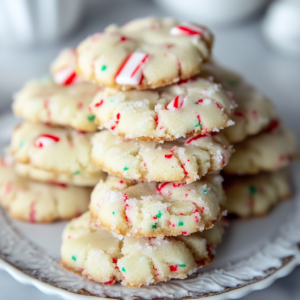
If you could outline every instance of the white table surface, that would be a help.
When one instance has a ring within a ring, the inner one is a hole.
[[[269,48],[262,37],[260,28],[261,18],[259,17],[247,22],[232,27],[212,28],[216,35],[216,41],[214,53],[216,59],[224,65],[242,73],[245,77],[259,89],[265,93],[275,102],[278,111],[287,125],[295,131],[300,141],[300,122],[299,118],[300,108],[300,59],[282,56]],[[88,35],[99,31],[112,22],[122,24],[134,18],[152,15],[157,16],[164,16],[165,12],[160,11],[150,0],[82,0],[88,2],[86,16],[77,32],[64,40],[54,45],[41,46],[37,48],[21,49],[0,49],[0,108],[3,112],[11,104],[10,95],[21,87],[24,82],[33,77],[47,73],[49,63],[62,47],[77,45],[79,41]],[[262,299],[267,300],[281,300],[286,299],[295,300],[300,298],[300,268],[297,268],[292,274],[275,282],[272,286],[262,291],[255,292],[242,299],[246,300]],[[17,300],[30,299],[49,300],[60,299],[57,297],[45,295],[32,286],[26,286],[17,282],[9,275],[0,270],[0,300]]]

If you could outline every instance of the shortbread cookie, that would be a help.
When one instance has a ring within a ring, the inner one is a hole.
[[[76,72],[76,50],[71,48],[67,48],[62,50],[51,65],[51,71],[53,78],[53,79],[56,83],[56,84],[64,86],[76,84],[84,82],[83,81],[83,80]]]
[[[89,106],[95,96],[100,89],[101,88],[88,83],[81,83],[68,86],[60,86],[56,84],[50,78],[47,80],[34,80],[26,84],[22,90],[15,95],[14,99],[13,110],[16,116],[20,117],[33,122],[40,122],[52,125],[57,125],[70,127],[77,130],[86,131],[97,131],[97,126],[94,122],[95,117],[89,110]]]
[[[200,233],[199,232],[188,236],[171,237],[163,239],[155,238],[141,238],[125,237],[122,241],[111,233],[99,227],[95,227],[90,221],[90,214],[87,213],[82,216],[70,222],[63,232],[63,242],[61,250],[62,258],[61,263],[64,267],[77,273],[89,279],[101,283],[112,284],[119,280],[124,285],[130,287],[138,287],[176,278],[182,279],[193,273],[199,268],[212,262],[216,245],[220,243],[223,231],[222,227],[219,223],[211,229]]]
[[[146,18],[134,20],[122,27],[118,27],[114,25],[109,26],[104,32],[87,38],[77,48],[77,73],[81,75],[84,79],[106,86],[125,90],[132,88],[139,89],[154,88],[177,82],[182,79],[186,79],[200,72],[204,61],[209,60],[213,39],[211,32],[204,26],[192,23],[187,23],[179,24],[175,20],[168,18],[159,19],[155,18]]]
[[[197,231],[201,231],[211,228],[216,221],[221,217],[222,209],[225,201],[222,186],[223,178],[219,175],[208,175],[204,178],[191,184],[180,184],[169,182],[160,183],[154,182],[148,183],[123,179],[114,176],[110,176],[104,181],[100,181],[92,193],[90,208],[92,219],[100,226],[114,233],[128,236],[141,237],[157,237],[181,235],[187,235]]]
[[[234,214],[241,217],[246,218],[254,216],[260,216],[264,215],[281,200],[286,199],[292,194],[291,187],[286,170],[281,170],[273,173],[263,173],[258,175],[246,176],[225,176],[225,182],[224,186],[227,196],[226,207],[229,214]]]
[[[115,134],[128,138],[136,139],[146,141],[162,142],[188,136],[208,133],[214,131],[218,131],[233,124],[231,120],[235,103],[227,97],[225,92],[220,85],[203,78],[195,78],[170,86],[161,88],[156,90],[138,91],[126,91],[124,92],[108,88],[98,93],[90,107],[96,118],[96,122],[100,125],[110,130]]]
[[[15,163],[15,171],[20,175],[24,177],[43,182],[56,183],[62,183],[70,185],[82,186],[93,187],[98,183],[100,179],[104,180],[107,174],[103,172],[95,174],[88,174],[77,172],[72,173],[74,174],[66,174],[47,171],[35,168],[31,164],[27,164]]]
[[[41,124],[25,122],[15,128],[12,136],[11,145],[9,150],[17,163],[28,164],[34,168],[55,173],[60,173],[69,175],[81,174],[97,176],[101,176],[103,172],[93,165],[90,158],[91,148],[91,140],[92,134],[82,132],[69,129],[52,127]]]
[[[18,176],[13,167],[5,158],[2,158],[0,168],[0,203],[9,213],[13,218],[34,223],[52,222],[58,220],[67,220],[82,214],[83,212],[87,211],[90,197],[91,189],[88,188],[69,186],[62,184],[52,184],[38,183],[22,177]]]
[[[278,122],[273,122],[270,128],[262,133],[252,137],[250,137],[244,141],[235,145],[235,151],[231,157],[229,162],[223,171],[230,174],[255,174],[264,171],[274,171],[286,166],[294,159],[297,157],[297,152],[295,139],[292,133],[286,129],[278,128]]]
[[[190,183],[209,173],[222,169],[227,163],[231,154],[232,149],[227,140],[222,133],[215,133],[195,136],[188,139],[181,139],[174,141],[161,144],[127,140],[114,135],[109,130],[105,130],[95,134],[92,140],[93,147],[92,152],[92,160],[97,166],[111,174],[130,179],[145,181],[158,181],[165,182]]]
[[[272,120],[276,118],[275,108],[271,100],[261,93],[248,83],[239,75],[229,70],[223,68],[216,64],[209,63],[205,65],[201,76],[211,76],[213,80],[221,83],[226,90],[231,92],[237,104],[233,118],[235,125],[229,127],[224,130],[224,133],[231,143],[235,143],[243,141],[248,136],[257,134],[269,126]]]

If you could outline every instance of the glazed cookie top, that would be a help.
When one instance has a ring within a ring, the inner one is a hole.
[[[91,189],[89,188],[82,188],[60,184],[51,184],[39,183],[17,175],[14,169],[13,160],[9,157],[2,157],[0,163],[0,203],[14,218],[33,223],[38,222],[51,222],[64,219],[64,220],[73,218],[81,214],[87,210],[90,197]]]
[[[235,143],[243,141],[247,136],[254,135],[265,129],[276,117],[275,107],[274,106],[270,99],[258,91],[248,83],[239,75],[229,70],[223,68],[216,64],[210,64],[205,65],[203,69],[203,76],[211,76],[213,79],[222,84],[225,89],[233,93],[233,96],[237,104],[233,117],[234,124],[236,125],[228,127],[223,131],[231,143]]]
[[[51,65],[51,73],[53,77],[54,82],[59,85],[66,86],[81,83],[83,82],[83,80],[76,72],[76,50],[71,48],[65,48],[67,49],[63,49],[55,59]]]
[[[227,163],[232,152],[232,148],[222,133],[215,133],[195,136],[187,139],[180,139],[170,142],[166,142],[162,144],[128,140],[122,138],[114,135],[109,130],[105,130],[95,134],[92,141],[93,146],[92,153],[92,160],[98,167],[113,175],[117,175],[121,177],[143,181],[153,181],[185,183],[190,183],[199,179],[206,174],[222,169]]]
[[[70,127],[77,130],[88,131],[97,131],[97,126],[94,122],[95,116],[90,112],[88,107],[94,97],[101,88],[91,84],[82,82],[68,86],[62,86],[55,84],[50,78],[45,80],[34,80],[26,84],[21,91],[14,96],[13,110],[15,115],[33,122],[40,122],[52,125],[57,125]]]
[[[216,244],[220,243],[223,230],[220,225],[202,233],[195,233],[189,236],[184,236],[173,238],[157,239],[159,238],[141,238],[125,237],[121,240],[116,237],[110,232],[95,226],[90,222],[90,214],[87,213],[82,216],[70,222],[65,229],[63,233],[63,244],[61,250],[63,266],[74,271],[91,280],[102,283],[112,284],[119,280],[124,285],[130,287],[138,287],[172,279],[173,278],[185,278],[190,274],[195,272],[198,267],[211,263],[213,258],[213,252]]]
[[[98,225],[116,234],[138,237],[159,237],[181,235],[188,235],[194,232],[211,228],[216,221],[221,217],[222,207],[225,201],[222,186],[222,177],[218,175],[208,175],[204,178],[191,184],[180,184],[168,182],[161,183],[153,182],[148,183],[123,179],[114,176],[110,176],[104,181],[100,181],[94,190],[92,194],[90,207],[92,218]]]
[[[177,82],[182,79],[186,79],[200,72],[202,67],[203,62],[209,59],[211,49],[213,41],[213,37],[210,31],[205,27],[201,25],[193,23],[187,23],[179,24],[175,20],[168,18],[159,19],[155,18],[145,18],[131,21],[122,27],[118,27],[114,25],[109,26],[103,33],[93,35],[82,42],[77,48],[77,72],[85,79],[106,86],[125,90],[133,88],[138,89],[142,89],[155,88]]]
[[[235,145],[235,151],[231,157],[230,161],[224,169],[224,172],[231,174],[255,174],[264,171],[274,171],[286,166],[298,156],[295,138],[291,132],[286,129],[279,127],[279,122],[277,121],[272,122],[267,130],[255,136],[249,138],[242,142]]]
[[[227,195],[226,206],[228,213],[237,215],[245,218],[255,216],[264,216],[270,209],[273,206],[282,199],[289,197],[292,193],[291,187],[287,170],[281,170],[276,172],[247,176],[225,176],[225,182],[224,187]]]
[[[87,133],[70,129],[50,127],[46,125],[27,122],[24,122],[15,128],[12,137],[9,151],[18,163],[29,164],[35,168],[56,173],[73,174],[100,174],[103,172],[93,165],[90,159],[91,147],[91,140],[92,134]]]
[[[96,117],[96,122],[100,125],[123,137],[147,141],[162,142],[188,136],[202,134],[217,131],[233,124],[232,117],[235,104],[226,94],[220,85],[203,78],[195,78],[183,81],[171,86],[160,88],[156,90],[138,91],[134,90],[128,91],[120,91],[108,88],[98,93],[90,107],[91,110]]]

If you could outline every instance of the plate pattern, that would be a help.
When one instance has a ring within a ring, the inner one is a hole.
[[[49,289],[43,289],[43,285],[37,285],[42,291],[53,294],[61,294],[62,289],[68,293],[64,297],[72,300],[72,295],[66,296],[71,293],[79,295],[92,295],[107,298],[120,298],[128,300],[139,299],[160,299],[203,298],[209,296],[218,299],[228,299],[242,296],[252,290],[266,287],[277,278],[285,275],[300,263],[300,199],[295,199],[295,209],[286,217],[286,221],[279,231],[277,236],[273,240],[269,241],[256,252],[247,258],[233,263],[229,263],[219,268],[212,269],[204,273],[202,270],[185,280],[173,280],[167,283],[162,283],[152,286],[128,289],[119,284],[111,286],[98,284],[87,280],[60,267],[57,261],[37,246],[22,236],[15,230],[4,210],[0,208],[0,257],[6,264],[0,264],[0,268],[8,269],[9,265],[14,267],[26,275],[43,283],[53,287],[50,293]],[[295,182],[300,182],[300,168],[295,173]],[[261,286],[252,283],[262,282]]]

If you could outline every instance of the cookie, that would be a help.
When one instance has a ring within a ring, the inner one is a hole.
[[[254,216],[261,216],[266,215],[269,210],[273,207],[281,200],[286,199],[291,196],[292,192],[288,174],[285,169],[271,173],[263,173],[258,175],[246,176],[225,176],[225,182],[224,186],[227,196],[226,207],[229,214],[233,214],[243,218],[248,218]]]
[[[13,110],[15,115],[29,121],[46,123],[52,125],[66,126],[77,130],[86,131],[97,131],[97,126],[94,122],[95,117],[89,110],[89,106],[95,96],[100,89],[101,88],[88,83],[81,83],[68,86],[62,86],[55,84],[51,78],[44,80],[34,80],[27,83],[20,92],[17,93],[14,97]]]
[[[163,239],[157,238],[142,238],[124,237],[122,240],[116,237],[111,233],[99,227],[95,227],[90,221],[90,214],[86,213],[82,216],[73,220],[68,224],[63,233],[63,243],[61,249],[61,263],[64,267],[89,279],[101,283],[112,284],[119,280],[124,285],[130,287],[138,287],[176,278],[182,279],[195,272],[199,268],[212,262],[216,245],[221,242],[223,230],[221,225],[219,224],[208,230],[201,233],[195,233],[188,236],[171,237]]]
[[[214,224],[221,216],[225,200],[222,187],[222,177],[218,175],[208,175],[204,178],[191,184],[180,184],[169,182],[160,183],[154,182],[148,183],[123,179],[114,176],[110,176],[104,181],[100,181],[92,193],[90,208],[92,219],[100,226],[116,234],[137,237],[159,237],[181,235],[185,235],[211,228]]]
[[[20,176],[24,177],[43,182],[56,183],[62,183],[70,185],[80,186],[93,187],[98,183],[100,179],[105,179],[106,173],[102,172],[98,174],[88,174],[76,172],[72,174],[54,173],[56,172],[46,171],[35,168],[31,164],[27,164],[15,163],[15,170]]]
[[[63,128],[57,128],[35,123],[25,122],[15,128],[12,137],[9,152],[13,156],[17,163],[27,164],[36,169],[49,172],[65,174],[68,176],[76,175],[91,176],[102,176],[103,172],[93,165],[90,158],[91,148],[91,138],[94,134]]]
[[[145,18],[131,21],[122,27],[118,27],[115,25],[108,26],[103,33],[99,33],[89,37],[80,44],[77,48],[77,73],[86,80],[94,82],[101,85],[124,90],[133,88],[136,89],[144,89],[155,88],[177,82],[184,79],[187,79],[200,72],[204,61],[209,60],[213,39],[213,35],[207,28],[201,25],[193,23],[186,23],[180,24],[175,20],[168,18],[159,19],[155,18]]]
[[[224,172],[230,174],[256,174],[263,171],[274,171],[286,166],[297,157],[296,141],[292,133],[286,129],[279,127],[279,121],[274,121],[269,128],[269,129],[255,136],[249,138],[242,142],[235,145],[235,151],[231,157],[229,163],[224,167]]]
[[[160,142],[177,139],[183,137],[208,133],[214,131],[218,131],[233,124],[232,116],[235,103],[227,97],[225,92],[220,85],[203,78],[193,78],[171,86],[160,88],[156,90],[138,91],[134,90],[128,91],[120,91],[108,88],[98,93],[90,107],[93,114],[95,114],[95,120],[97,124],[110,130],[115,134],[128,138],[146,141]]]
[[[91,190],[90,188],[75,187],[62,184],[53,184],[39,183],[20,176],[15,172],[14,167],[6,158],[2,158],[0,166],[0,203],[9,213],[13,218],[33,223],[46,223],[61,220],[67,220],[82,214],[87,211],[90,198]]]
[[[222,84],[222,85],[226,90],[231,92],[237,104],[237,107],[233,116],[234,125],[224,129],[224,133],[231,143],[235,143],[243,141],[246,137],[257,134],[267,128],[272,121],[276,118],[275,108],[270,99],[261,93],[244,80],[241,76],[214,63],[210,63],[205,65],[201,74],[211,77],[216,81]]]
[[[112,134],[109,130],[105,130],[95,134],[92,140],[92,160],[97,166],[111,174],[130,179],[145,181],[149,181],[185,183],[190,183],[209,173],[222,169],[227,163],[231,154],[232,149],[227,140],[222,133],[215,133],[197,136],[186,139],[181,139],[161,144],[137,141],[127,140]]]
[[[76,50],[71,48],[65,48],[67,49],[63,49],[55,59],[51,65],[51,72],[53,79],[55,83],[62,86],[66,86],[81,83],[84,81],[76,72]]]

